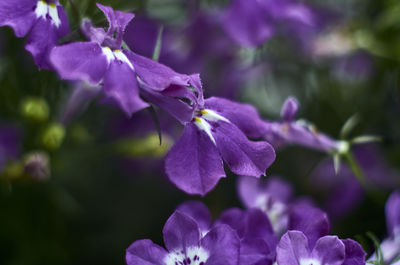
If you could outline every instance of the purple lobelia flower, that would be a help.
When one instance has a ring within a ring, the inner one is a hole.
[[[224,211],[216,221],[212,224],[211,216],[209,211],[203,203],[196,201],[187,201],[178,206],[177,210],[191,217],[195,220],[204,236],[212,229],[210,228],[223,224],[227,224],[236,232],[240,240],[240,250],[239,265],[259,264],[271,264],[275,259],[275,249],[277,242],[277,238],[273,231],[270,223],[267,217],[258,209],[242,210],[236,208],[232,208]]]
[[[258,177],[274,162],[275,152],[271,145],[262,141],[256,142],[250,141],[247,137],[257,138],[262,136],[265,132],[262,120],[253,106],[237,103],[221,98],[214,98],[202,99],[201,83],[196,85],[199,94],[193,118],[185,124],[184,133],[171,149],[166,158],[166,172],[170,180],[179,188],[190,194],[197,194],[204,195],[214,188],[218,181],[225,176],[223,162],[224,160],[234,174]]]
[[[167,221],[163,229],[164,241],[167,250],[155,244],[150,240],[146,239],[136,241],[127,249],[126,258],[127,265],[199,265],[237,265],[239,256],[239,240],[235,232],[228,225],[218,225],[213,228],[202,238],[199,227],[192,218],[179,211],[175,211]]]
[[[400,261],[393,263],[396,258],[400,256],[400,191],[394,191],[390,196],[387,201],[385,207],[386,223],[387,227],[388,237],[381,243],[380,247],[382,251],[384,263],[389,264],[399,265]],[[373,254],[368,260],[376,260],[376,254]]]
[[[25,47],[33,56],[36,64],[41,68],[47,69],[51,69],[51,66],[48,61],[48,56],[51,49],[58,44],[58,39],[66,35],[69,31],[69,27],[66,14],[64,9],[58,0],[3,0],[0,4],[0,26],[10,26],[14,30],[16,37],[22,37],[28,34],[27,43]]]
[[[266,122],[266,126],[269,131],[265,136],[266,140],[273,144],[275,148],[289,144],[295,144],[308,147],[317,150],[325,152],[343,152],[348,149],[348,144],[344,142],[335,140],[324,134],[317,132],[315,128],[304,121],[300,120],[294,120],[299,107],[299,103],[295,98],[289,97],[282,106],[281,115],[283,122]]]
[[[289,218],[288,214],[289,206],[289,202],[292,196],[292,189],[289,184],[275,177],[271,177],[264,181],[254,178],[241,176],[238,180],[238,185],[237,185],[239,196],[243,204],[248,208],[257,208],[264,212],[268,217],[276,234],[279,235],[283,234],[287,229]]]
[[[274,35],[278,25],[283,23],[289,28],[293,25],[298,28],[304,26],[313,28],[317,26],[317,20],[313,10],[309,7],[294,0],[283,0],[278,2],[270,0],[233,0],[224,13],[222,20],[222,25],[225,31],[241,46],[250,47],[258,46]]]
[[[108,19],[109,25],[107,32],[101,28],[94,28],[90,21],[85,21],[82,26],[82,30],[89,39],[89,42],[79,42],[68,44],[54,48],[51,53],[50,57],[51,61],[58,72],[63,79],[74,80],[83,80],[95,85],[102,83],[104,94],[110,99],[114,100],[124,112],[130,115],[135,112],[148,106],[139,96],[139,83],[143,83],[147,87],[155,91],[162,91],[172,85],[183,86],[188,86],[189,76],[177,74],[171,69],[163,65],[127,50],[121,49],[123,34],[128,23],[133,19],[134,15],[130,13],[126,13],[119,11],[115,11],[110,7],[97,4]]]

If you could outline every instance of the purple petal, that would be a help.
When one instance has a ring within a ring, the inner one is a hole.
[[[343,264],[344,265],[364,265],[366,264],[365,259],[366,254],[359,243],[351,239],[344,239],[342,241],[345,246],[345,260]]]
[[[215,126],[217,127],[213,135],[215,139],[218,150],[226,163],[228,164],[231,171],[238,175],[253,176],[258,177],[261,175],[265,174],[266,169],[275,161],[275,152],[271,145],[266,142],[255,142],[248,140],[246,136],[233,124],[225,122],[218,122]]]
[[[98,3],[96,3],[97,7],[103,12],[107,19],[109,23],[109,27],[107,31],[108,34],[112,34],[115,30],[116,22],[115,14],[113,8],[109,6],[105,6]]]
[[[317,260],[321,261],[321,264],[337,265],[342,265],[344,261],[345,257],[345,246],[343,242],[336,236],[324,236],[317,241],[314,249],[312,252],[312,257]]]
[[[327,235],[330,230],[330,225],[328,217],[326,213],[319,209],[307,204],[302,203],[295,205],[293,205],[289,215],[289,230],[297,230],[303,232],[307,237],[309,241],[309,246],[312,248],[317,240],[321,237]]]
[[[101,45],[105,39],[107,34],[103,28],[100,28],[94,27],[91,21],[87,19],[84,19],[81,25],[81,31],[90,42],[95,42]]]
[[[53,65],[61,77],[61,78],[71,80],[84,80],[89,82],[92,84],[98,84],[102,79],[108,67],[107,59],[103,52],[101,47],[96,42],[77,42],[56,47],[51,51],[50,58]]]
[[[34,58],[35,63],[40,67],[38,68],[46,69],[50,69],[52,68],[50,64],[48,59],[49,53],[53,47],[54,47],[58,44],[58,40],[56,34],[56,28],[50,20],[46,20],[41,18],[39,18],[36,23],[33,27],[28,36],[27,41],[25,48],[31,53]]]
[[[238,127],[247,136],[253,138],[261,138],[267,133],[267,129],[264,123],[259,115],[257,110],[253,106],[249,104],[238,103],[227,99],[215,97],[212,97],[205,100],[205,109],[210,109],[215,111],[222,116],[226,118]]]
[[[210,255],[205,265],[237,265],[239,258],[239,239],[236,234],[229,226],[225,225],[220,225],[213,228],[201,241],[201,246],[208,250]]]
[[[133,113],[138,111],[149,106],[149,105],[142,100],[139,96],[139,89],[135,73],[126,63],[121,63],[115,60],[109,64],[110,65],[104,77],[104,92],[106,96],[113,99],[128,116],[131,116]]]
[[[61,22],[60,26],[58,27],[56,31],[57,33],[57,37],[60,38],[64,37],[66,35],[70,32],[69,24],[67,15],[63,6],[59,5],[57,5],[57,11],[59,18]]]
[[[19,138],[20,138],[19,134],[17,130],[11,127],[7,127],[1,126],[0,129],[0,173],[3,168],[9,159],[16,159],[18,155],[19,143]]]
[[[271,265],[275,259],[275,250],[270,248],[264,240],[260,239],[245,239],[240,242],[240,258],[239,265],[246,265],[250,264],[259,265]]]
[[[37,0],[2,0],[0,3],[0,26],[10,26],[14,30],[16,37],[22,37],[26,35],[32,27],[36,20],[36,16],[34,12],[37,2]]]
[[[211,214],[205,204],[199,201],[186,201],[178,206],[177,209],[178,211],[183,213],[191,217],[195,220],[199,227],[202,233],[207,232],[208,232],[211,226],[211,220],[212,222]]]
[[[194,220],[190,217],[176,210],[169,218],[166,223],[163,229],[164,243],[169,252],[175,251],[186,250],[186,248],[193,246],[199,246],[200,236],[200,232],[199,228]]]
[[[274,29],[270,23],[266,19],[266,15],[256,0],[233,0],[223,15],[222,26],[227,33],[240,45],[247,47],[253,47],[261,44],[273,35]]]
[[[259,198],[267,196],[273,198],[274,201],[279,201],[284,203],[288,202],[292,195],[292,189],[290,185],[282,180],[276,177],[270,177],[266,180],[259,179],[251,177],[241,176],[238,180],[238,190],[239,196],[242,202],[247,208],[260,207],[259,203]]]
[[[281,110],[281,117],[286,121],[290,121],[294,120],[296,115],[299,108],[299,104],[296,98],[290,97],[284,102],[284,103]]]
[[[131,62],[135,68],[137,74],[141,80],[153,89],[157,91],[161,91],[165,89],[171,85],[178,85],[187,86],[190,78],[186,75],[179,74],[174,71],[170,68],[164,65],[152,60],[129,51],[124,51],[125,54]]]
[[[184,131],[181,137],[171,149],[167,155],[165,164],[166,168],[166,172],[169,178],[177,187],[190,194],[197,194],[204,195],[214,188],[220,178],[225,177],[225,174],[222,161],[217,149],[210,139],[205,133],[201,132],[191,123],[188,123],[185,127]]]
[[[283,235],[276,249],[277,253],[277,263],[281,265],[299,265],[301,259],[310,259],[310,253],[306,236],[302,232],[298,231],[289,231]]]
[[[389,235],[396,235],[396,234],[400,236],[400,191],[396,191],[391,194],[386,203],[385,210],[386,218],[386,222]]]
[[[163,248],[155,244],[149,239],[139,240],[132,243],[126,251],[126,261],[127,265],[164,265],[163,261],[167,253]]]

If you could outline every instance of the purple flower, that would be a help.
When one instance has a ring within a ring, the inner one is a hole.
[[[392,264],[399,265],[400,261],[395,262],[397,263],[392,263],[394,259],[400,255],[400,191],[394,191],[390,196],[387,201],[385,207],[386,223],[387,227],[388,237],[381,243],[380,248],[381,248],[385,264]],[[376,253],[369,258],[369,260],[376,260]]]
[[[216,221],[212,225],[211,215],[207,208],[203,203],[196,201],[188,201],[190,202],[185,202],[178,206],[177,210],[193,218],[196,222],[201,230],[203,236],[207,235],[211,228],[222,224],[227,224],[236,232],[240,240],[240,250],[239,265],[257,264],[271,264],[275,259],[275,249],[277,242],[277,238],[274,233],[267,217],[258,209],[252,209],[244,211],[236,208],[232,208],[224,211]]]
[[[225,31],[240,45],[246,47],[253,47],[261,44],[274,35],[278,24],[286,24],[287,28],[300,28],[300,33],[304,33],[306,28],[317,29],[317,18],[313,10],[309,7],[294,0],[282,0],[278,2],[271,0],[233,0],[224,13],[222,20],[222,25]]]
[[[238,181],[238,190],[239,196],[243,204],[248,208],[257,208],[264,212],[268,217],[276,234],[279,235],[283,234],[287,229],[289,218],[288,220],[289,201],[292,196],[292,189],[289,184],[275,177],[270,177],[266,182],[254,178],[241,176]]]
[[[66,35],[69,31],[69,27],[66,14],[64,9],[60,4],[58,0],[2,0],[0,4],[0,26],[10,26],[14,30],[16,37],[22,37],[28,34],[27,43],[25,47],[33,56],[36,64],[41,68],[47,69],[51,69],[51,66],[48,61],[48,55],[52,48],[58,44],[58,39]]]
[[[235,232],[228,225],[218,225],[213,228],[202,238],[199,227],[192,218],[179,211],[175,211],[167,221],[163,229],[164,241],[167,250],[155,244],[151,240],[145,239],[136,241],[127,249],[126,258],[127,265],[189,265],[220,265],[224,264],[229,265],[237,265],[239,256],[239,240]]]
[[[139,96],[139,84],[142,83],[148,87],[155,91],[162,91],[172,85],[184,86],[188,85],[189,77],[175,73],[172,69],[144,57],[138,55],[130,51],[121,49],[123,34],[128,23],[133,19],[134,15],[130,13],[126,13],[119,11],[115,11],[110,7],[97,4],[106,16],[109,23],[109,27],[106,33],[103,28],[94,28],[89,21],[85,21],[82,26],[83,33],[91,40],[88,42],[78,42],[65,45],[54,48],[50,56],[51,61],[58,72],[63,79],[74,80],[83,80],[88,82],[93,85],[103,83],[103,91],[108,98],[114,100],[124,112],[130,115],[135,112],[148,106]]]
[[[317,132],[315,128],[304,121],[300,120],[296,121],[295,118],[299,106],[298,102],[295,98],[289,97],[283,105],[281,112],[281,117],[283,118],[283,122],[266,122],[266,126],[269,131],[265,136],[266,140],[273,144],[275,148],[289,144],[295,144],[308,147],[317,150],[325,152],[340,152],[349,146],[344,142],[335,140],[324,134]]]
[[[214,188],[218,181],[225,176],[223,162],[224,160],[234,174],[258,177],[271,165],[275,158],[274,149],[266,142],[261,141],[255,142],[248,140],[247,136],[254,138],[262,136],[265,132],[262,121],[253,106],[233,102],[222,98],[211,98],[204,100],[200,97],[192,120],[186,123],[183,134],[166,156],[166,172],[170,180],[179,188],[190,194],[197,194],[204,195]]]

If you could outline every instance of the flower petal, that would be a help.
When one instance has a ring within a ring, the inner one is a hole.
[[[212,97],[205,100],[205,108],[210,109],[215,111],[222,116],[226,118],[231,122],[237,126],[247,136],[253,138],[261,138],[267,133],[267,129],[263,121],[259,115],[257,110],[253,106],[249,104],[238,103],[227,99],[215,97]]]
[[[163,229],[164,243],[169,252],[178,251],[185,251],[188,247],[199,246],[200,238],[200,231],[198,226],[194,220],[190,217],[176,210],[169,218],[166,223]]]
[[[208,250],[210,255],[205,265],[238,265],[240,243],[239,239],[234,231],[229,226],[225,225],[218,225],[211,230],[201,241],[201,246]]]
[[[201,230],[202,233],[207,232],[208,232],[211,226],[211,220],[212,222],[211,214],[206,205],[203,203],[199,201],[187,201],[177,206],[177,210],[193,218],[196,222]]]
[[[238,175],[253,176],[258,177],[264,174],[266,169],[272,164],[275,159],[275,152],[271,145],[266,142],[257,142],[249,141],[245,135],[233,124],[225,122],[214,123],[215,132],[212,133],[215,139],[218,150],[226,163],[228,164],[231,171]]]
[[[37,0],[2,0],[0,3],[0,26],[10,26],[14,30],[16,37],[22,37],[26,35],[32,27],[36,20],[36,16],[34,12]]]
[[[345,247],[345,260],[343,264],[344,265],[364,265],[366,264],[365,259],[366,254],[365,252],[359,243],[351,239],[345,239],[341,241],[344,243]]]
[[[190,194],[197,194],[204,195],[214,188],[220,178],[225,177],[225,174],[222,160],[215,146],[210,139],[205,133],[199,131],[192,123],[188,123],[185,127],[184,131],[181,137],[171,149],[167,155],[165,165],[167,174],[169,178],[177,187]]]
[[[276,249],[277,253],[277,263],[280,265],[299,265],[299,261],[302,259],[310,259],[310,253],[308,247],[308,242],[306,236],[302,232],[298,231],[289,231],[283,235]]]
[[[107,57],[103,53],[102,49],[96,42],[78,42],[69,44],[56,47],[50,52],[50,59],[53,65],[61,77],[61,78],[71,80],[84,80],[90,83],[95,84],[99,83],[102,79],[108,67]]]
[[[343,242],[336,236],[324,236],[317,241],[314,249],[312,252],[312,257],[317,260],[321,261],[321,264],[337,265],[342,265],[344,261],[345,257],[345,246]]]
[[[149,239],[144,239],[133,242],[126,251],[126,261],[127,265],[164,265],[163,260],[168,253],[161,247],[155,244]]]
[[[286,99],[282,107],[281,112],[281,117],[286,121],[291,121],[295,119],[297,112],[299,108],[299,104],[296,98],[290,97]]]
[[[386,203],[385,210],[387,227],[388,231],[389,234],[392,235],[396,234],[395,228],[396,229],[397,229],[398,236],[400,236],[400,192],[398,191],[394,191],[390,196]]]
[[[129,116],[138,111],[149,106],[149,105],[142,100],[139,96],[139,92],[138,81],[137,83],[135,72],[130,68],[128,64],[124,63],[115,60],[110,63],[109,68],[106,73],[104,77],[104,92],[106,96],[113,99],[125,113]]]

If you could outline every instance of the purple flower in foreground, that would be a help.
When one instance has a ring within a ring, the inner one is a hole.
[[[82,31],[91,40],[88,42],[77,42],[57,47],[52,50],[50,57],[51,61],[58,72],[63,79],[74,80],[83,80],[88,82],[93,85],[103,83],[103,91],[108,98],[114,100],[120,107],[124,111],[129,115],[148,106],[139,96],[139,83],[143,83],[150,89],[157,91],[162,91],[172,85],[184,86],[188,85],[189,76],[177,74],[171,69],[163,65],[134,53],[130,51],[121,49],[123,34],[128,23],[133,19],[134,15],[130,13],[126,13],[119,11],[115,11],[110,7],[97,4],[106,16],[109,23],[109,27],[106,33],[103,28],[96,28],[92,26],[91,22],[85,21],[82,26]]]
[[[212,97],[204,100],[200,97],[192,120],[186,123],[183,134],[166,156],[166,172],[170,180],[178,187],[188,193],[204,195],[215,187],[220,178],[225,177],[223,162],[224,160],[234,174],[258,177],[274,162],[275,152],[271,145],[262,141],[256,142],[250,141],[247,137],[257,138],[265,133],[262,122],[256,110],[251,105],[236,103],[225,99]],[[200,83],[196,88],[201,92]]]
[[[155,244],[151,240],[145,239],[136,241],[127,249],[126,258],[127,265],[207,265],[237,265],[239,256],[239,240],[235,232],[228,225],[218,225],[213,228],[202,238],[199,227],[194,219],[176,210],[167,221],[163,230],[164,242],[167,250]]]
[[[47,69],[51,69],[51,66],[48,61],[48,55],[51,49],[58,44],[58,39],[66,35],[69,31],[69,27],[66,14],[64,9],[58,0],[2,0],[0,3],[0,26],[10,26],[14,30],[16,37],[22,37],[28,34],[27,43],[25,47],[33,56],[36,64],[41,68]]]
[[[296,121],[295,118],[299,106],[298,102],[295,98],[289,97],[283,105],[281,112],[282,122],[266,122],[266,126],[269,131],[265,136],[266,140],[273,144],[275,148],[289,144],[295,144],[311,148],[325,152],[341,152],[349,146],[344,142],[335,140],[323,134],[316,131],[314,127],[305,122],[300,120]]]
[[[202,235],[205,236],[211,228],[222,224],[227,224],[236,232],[240,240],[240,250],[239,265],[259,264],[272,264],[275,258],[275,249],[277,242],[277,238],[274,233],[267,217],[262,212],[257,209],[253,209],[244,211],[236,208],[232,208],[224,211],[216,221],[212,225],[211,215],[208,209],[203,203],[196,201],[188,201],[190,202],[185,202],[178,206],[177,210],[193,218],[196,222],[201,230]]]

